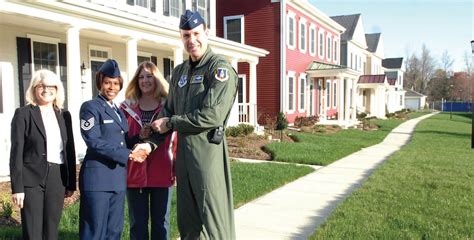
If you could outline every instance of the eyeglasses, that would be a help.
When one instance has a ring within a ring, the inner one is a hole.
[[[57,86],[53,85],[47,85],[39,84],[41,85],[37,85],[36,88],[41,91],[45,89],[50,90],[48,91],[57,90]]]

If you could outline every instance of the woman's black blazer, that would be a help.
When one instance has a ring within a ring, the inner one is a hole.
[[[32,187],[40,185],[44,186],[48,167],[46,147],[46,135],[44,126],[39,107],[30,104],[23,107],[17,108],[13,117],[11,124],[11,140],[10,163],[10,172],[12,193],[19,193],[24,192],[24,186]],[[72,129],[71,116],[68,111],[59,111],[55,111],[58,122],[63,143],[63,155],[65,167],[62,172],[62,181],[67,190],[73,191],[76,190],[76,163],[74,141]]]

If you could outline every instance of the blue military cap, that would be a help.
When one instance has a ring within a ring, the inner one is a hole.
[[[111,59],[108,59],[107,61],[102,64],[98,71],[99,72],[103,73],[105,76],[113,78],[119,77],[121,75],[120,72],[118,64],[115,60]]]
[[[204,23],[204,19],[201,16],[198,11],[194,12],[189,10],[185,10],[187,11],[182,15],[181,14],[180,23],[180,29],[185,30],[190,30]]]

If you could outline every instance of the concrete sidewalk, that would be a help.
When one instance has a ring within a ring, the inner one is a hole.
[[[396,128],[379,144],[363,149],[301,178],[246,204],[235,210],[236,235],[238,240],[259,240],[298,239],[307,239],[330,214],[334,208],[362,184],[365,179],[382,163],[409,141],[417,123],[437,113],[432,113],[403,123]]]

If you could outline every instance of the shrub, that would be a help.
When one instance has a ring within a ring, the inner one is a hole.
[[[288,122],[285,115],[281,112],[280,111],[277,117],[276,130],[283,130],[287,128],[288,126]]]
[[[246,136],[254,132],[254,128],[252,125],[244,124],[238,124],[240,125],[229,127],[227,127],[225,131],[226,136],[238,137],[239,136]]]
[[[317,116],[309,116],[307,117],[296,117],[294,124],[297,126],[301,127],[302,126],[312,126],[316,124],[319,120],[319,117]]]
[[[359,112],[361,113],[357,113],[356,117],[358,120],[362,120],[367,117],[367,113],[363,112]]]
[[[2,211],[1,216],[6,217],[12,217],[13,215],[13,204],[8,194],[6,194],[2,196],[0,200],[0,204]]]

